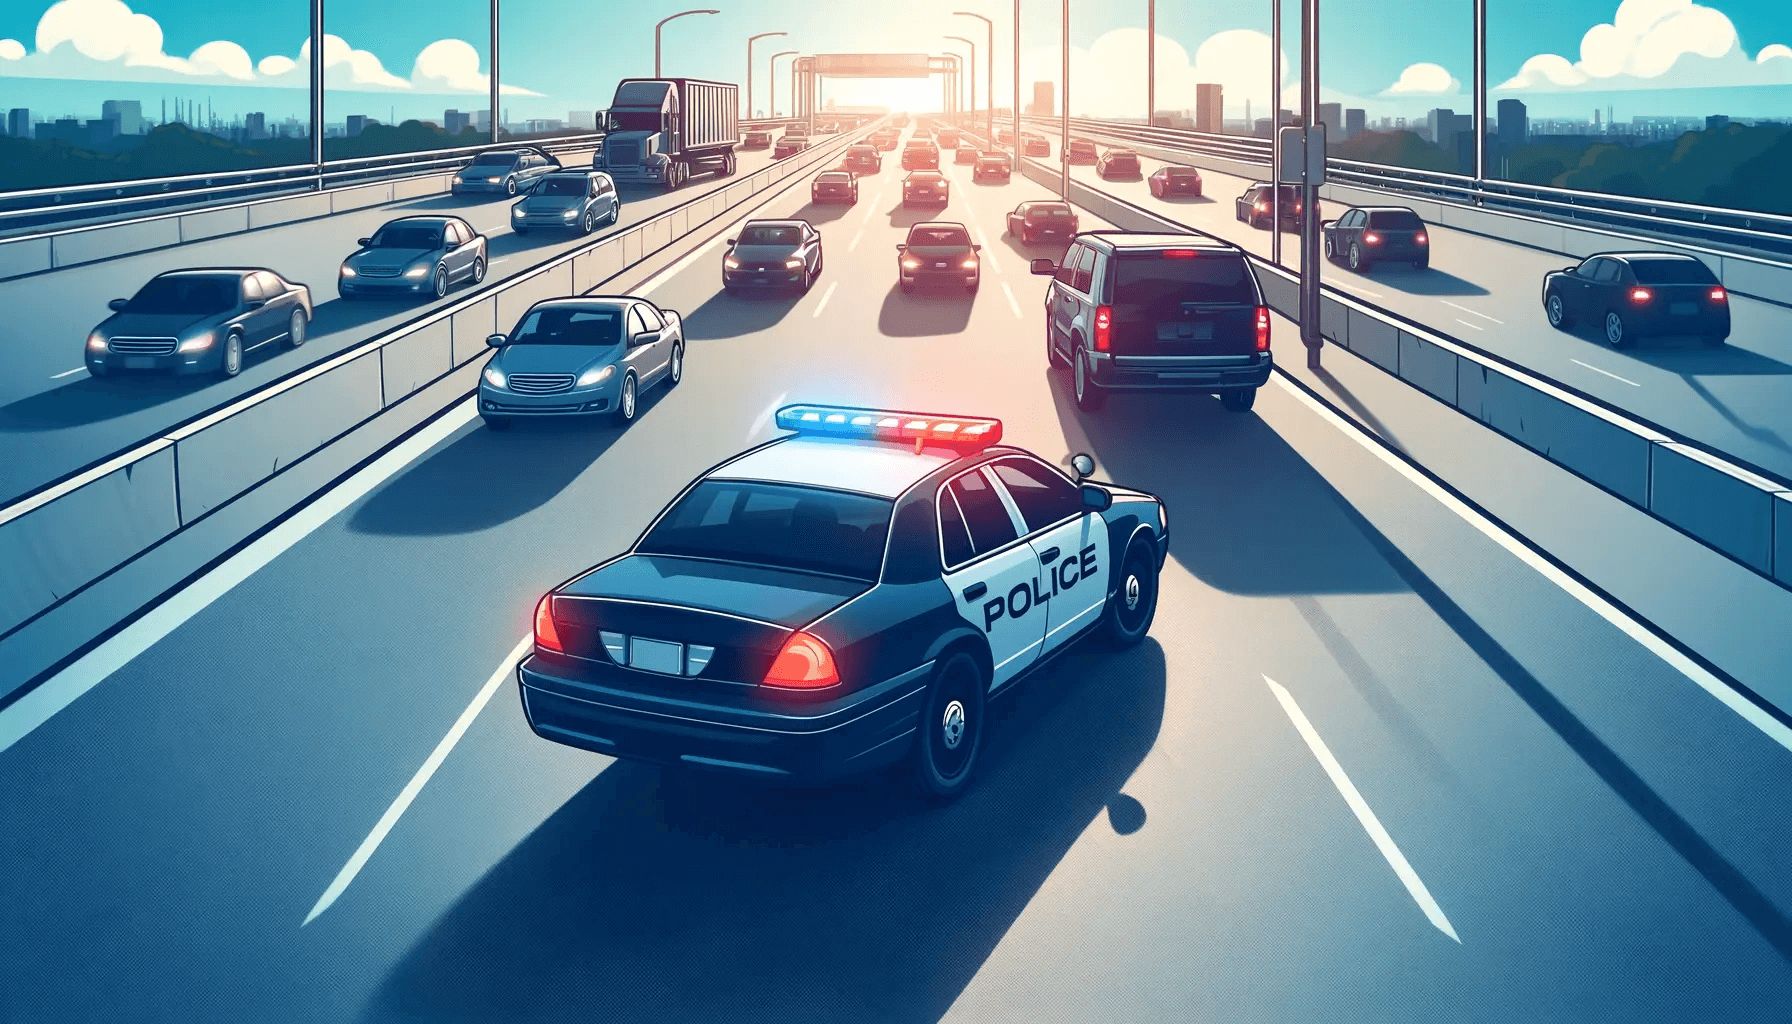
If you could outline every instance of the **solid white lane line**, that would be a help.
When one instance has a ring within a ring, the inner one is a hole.
[[[1460,318],[1453,318],[1458,323],[1475,330],[1480,331],[1485,330],[1480,326]]]
[[[1585,368],[1604,375],[1618,381],[1634,387],[1640,387],[1640,384],[1622,377],[1600,368],[1584,362],[1576,358],[1571,358],[1570,361]]]
[[[862,226],[855,233],[849,243],[848,250],[850,252],[854,250],[864,234],[865,230]]]
[[[1381,298],[1385,297],[1381,293],[1365,288],[1352,282],[1342,282],[1337,282],[1337,286],[1352,292],[1358,293],[1375,298]]]
[[[839,282],[837,280],[830,282],[825,290],[822,297],[812,313],[812,318],[819,318],[835,291]]]
[[[1504,324],[1504,321],[1498,319],[1465,306],[1446,300],[1440,300],[1443,304],[1448,305],[1454,308],[1491,321],[1498,324]]]
[[[333,904],[347,888],[402,815],[441,765],[497,690],[509,679],[517,664],[532,645],[533,637],[527,634],[515,646],[473,699],[333,880],[303,921],[301,927],[307,925]]]
[[[60,379],[81,372],[86,369],[84,365],[53,375],[48,379]]]
[[[777,409],[783,406],[788,397],[788,392],[783,392],[766,407],[755,419],[747,435],[749,439],[756,437],[769,425]]]
[[[1277,385],[1480,532],[1683,675],[1784,748],[1792,752],[1792,727],[1784,724],[1636,620],[1480,513],[1323,403],[1278,374],[1272,378]]]
[[[1411,866],[1291,695],[1286,689],[1266,675],[1262,677],[1322,767],[1379,850],[1433,925],[1460,944],[1460,939],[1445,915]]]
[[[319,498],[5,709],[0,710],[0,753],[5,750],[265,565],[477,416],[475,402],[470,398]]]
[[[512,257],[504,257],[499,259],[488,261],[488,267],[495,266],[508,261]]]
[[[1000,284],[1016,318],[1020,319],[1024,318],[1022,312],[1015,295],[1008,282],[1004,281]]]

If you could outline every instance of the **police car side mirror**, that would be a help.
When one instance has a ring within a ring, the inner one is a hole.
[[[1091,456],[1085,453],[1077,453],[1071,457],[1070,464],[1079,483],[1093,474],[1095,469],[1095,463]],[[1040,262],[1050,262],[1048,261],[1036,261]]]
[[[1050,276],[1056,274],[1058,267],[1051,259],[1040,258],[1030,261],[1030,272],[1034,275]]]
[[[1086,484],[1081,487],[1082,499],[1085,507],[1094,511],[1105,511],[1110,508],[1113,502],[1112,494],[1104,488],[1099,486]]]
[[[487,337],[486,344],[492,348],[502,348],[506,342],[507,338],[504,334],[492,334]]]

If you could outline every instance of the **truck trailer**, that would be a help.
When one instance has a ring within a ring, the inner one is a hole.
[[[695,174],[712,173],[722,177],[733,175],[736,165],[734,150],[740,141],[737,121],[738,87],[734,84],[691,79],[625,79],[619,83],[610,109],[606,113],[600,159],[593,160],[618,183],[651,184],[674,190]]]

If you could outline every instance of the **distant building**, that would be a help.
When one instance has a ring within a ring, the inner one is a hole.
[[[19,138],[30,138],[32,134],[32,126],[29,108],[11,108],[9,112],[6,126],[8,135]]]
[[[451,135],[458,135],[465,129],[471,125],[471,113],[448,108],[444,113],[444,121],[443,126],[446,132]]]
[[[368,125],[378,125],[377,120],[364,115],[352,114],[347,116],[346,121],[345,132],[348,137],[359,137]]]
[[[477,131],[483,134],[489,134],[492,129],[492,119],[490,110],[483,110],[474,112],[474,125]]]
[[[1433,143],[1447,152],[1454,152],[1455,116],[1453,111],[1447,108],[1434,108],[1428,112],[1425,124],[1426,132]]]
[[[1343,127],[1342,108],[1341,103],[1320,103],[1318,107],[1317,122],[1326,126],[1331,133],[1341,131]]]
[[[247,140],[255,140],[266,139],[268,135],[265,112],[250,112],[245,115],[244,120],[243,137]]]
[[[1527,143],[1529,132],[1528,115],[1526,105],[1520,99],[1501,99],[1497,105],[1497,139],[1501,151],[1509,152]]]
[[[1258,137],[1263,138],[1268,138],[1272,137],[1273,124],[1271,118],[1257,118],[1253,125],[1253,134]]]
[[[569,128],[587,131],[595,131],[596,123],[596,113],[592,111],[569,111],[566,124]]]
[[[1195,130],[1212,133],[1224,133],[1223,115],[1223,86],[1218,83],[1199,83],[1196,87],[1196,95]]]
[[[1033,85],[1033,99],[1028,108],[1028,112],[1037,116],[1049,116],[1055,113],[1055,83],[1048,81],[1035,81]]]
[[[1366,111],[1361,108],[1346,108],[1344,112],[1343,138],[1349,139],[1363,132],[1366,126]]]
[[[102,119],[116,121],[118,125],[116,134],[127,135],[138,135],[143,133],[143,123],[141,101],[135,100],[105,100],[102,105]]]
[[[35,137],[41,141],[63,142],[73,145],[86,145],[89,137],[87,130],[78,119],[66,118],[43,122],[36,125]]]
[[[1730,120],[1729,115],[1711,115],[1706,117],[1705,122],[1706,130],[1714,130],[1723,128],[1729,126]]]
[[[527,119],[524,123],[524,132],[532,134],[559,131],[564,130],[564,122],[559,119]]]

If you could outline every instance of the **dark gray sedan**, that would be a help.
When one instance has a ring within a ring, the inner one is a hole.
[[[750,288],[794,289],[807,292],[823,269],[822,236],[813,225],[803,220],[751,220],[744,225],[739,236],[729,240],[723,263],[724,290],[731,293]]]
[[[451,184],[452,195],[475,194],[498,194],[512,196],[528,191],[538,179],[561,169],[559,161],[541,150],[530,147],[525,149],[494,151],[481,154],[469,165],[456,174]]]
[[[479,411],[490,429],[507,429],[516,417],[604,414],[625,425],[636,417],[640,392],[662,381],[675,387],[682,378],[684,347],[681,315],[634,296],[591,296],[545,300],[530,308],[510,334],[490,335],[487,343],[497,351],[483,371],[478,393]]]
[[[419,216],[396,219],[382,226],[373,236],[357,240],[361,247],[344,261],[339,271],[338,292],[344,300],[369,295],[418,295],[440,298],[446,295],[451,285],[462,280],[478,284],[484,280],[488,266],[487,240],[465,221],[455,217]]]
[[[556,172],[542,177],[532,192],[512,207],[511,218],[512,230],[519,235],[525,235],[533,228],[568,229],[588,234],[597,228],[614,224],[620,216],[621,200],[612,179],[603,172],[587,170]]]
[[[262,268],[213,268],[168,272],[151,279],[133,298],[111,300],[113,314],[94,329],[86,343],[86,367],[93,376],[104,376],[115,371],[160,371],[181,374],[214,372],[228,379],[242,371],[246,352],[279,341],[295,348],[304,343],[313,309],[309,289]]]

